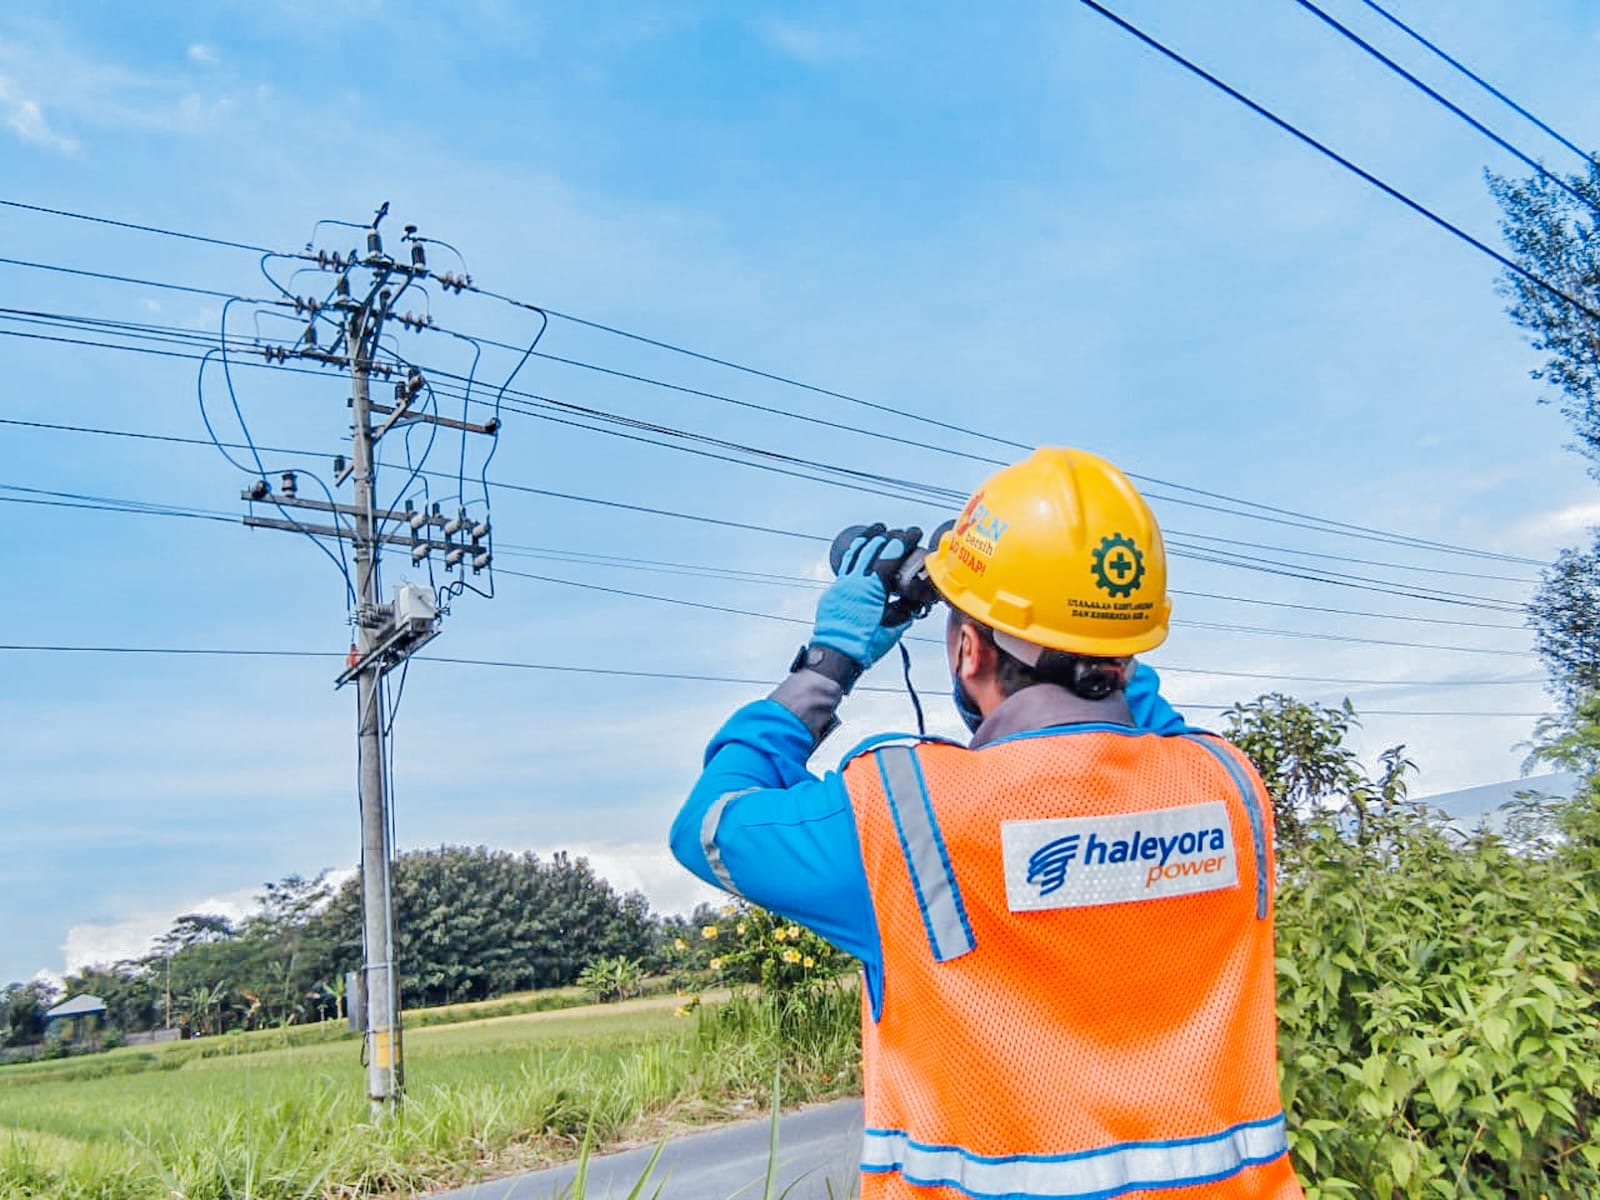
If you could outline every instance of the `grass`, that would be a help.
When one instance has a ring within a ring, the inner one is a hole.
[[[229,1054],[181,1057],[171,1068],[130,1070],[87,1078],[20,1069],[0,1073],[0,1196],[30,1200],[304,1200],[417,1191],[573,1157],[589,1134],[597,1146],[659,1138],[687,1125],[758,1111],[769,1103],[775,1071],[781,1074],[784,1097],[796,1101],[848,1093],[859,1088],[855,993],[839,989],[800,1005],[737,998],[679,1017],[672,997],[609,1006],[495,1018],[417,1029],[406,1036],[408,1099],[399,1116],[375,1125],[369,1120],[357,1041],[256,1042]]]

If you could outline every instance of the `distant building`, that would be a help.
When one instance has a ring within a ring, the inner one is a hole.
[[[1429,807],[1446,813],[1455,825],[1466,831],[1474,830],[1486,822],[1489,829],[1499,832],[1504,830],[1506,816],[1498,810],[1521,794],[1534,793],[1568,800],[1578,792],[1584,778],[1573,773],[1558,772],[1416,798]]]
[[[81,994],[56,1005],[45,1013],[46,1034],[58,1027],[56,1022],[66,1022],[62,1027],[63,1040],[69,1044],[94,1045],[98,1043],[99,1034],[107,1009],[103,999],[89,994]]]

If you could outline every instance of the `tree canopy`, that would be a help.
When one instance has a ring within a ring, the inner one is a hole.
[[[1502,211],[1502,228],[1512,257],[1521,267],[1594,311],[1600,312],[1600,161],[1592,159],[1586,172],[1565,177],[1565,181],[1584,202],[1543,174],[1521,180],[1489,174],[1489,185]],[[1600,322],[1522,275],[1507,271],[1500,287],[1509,300],[1509,316],[1528,333],[1535,349],[1548,355],[1533,377],[1552,385],[1562,396],[1562,410],[1578,439],[1574,448],[1590,460],[1590,472],[1600,479]]]

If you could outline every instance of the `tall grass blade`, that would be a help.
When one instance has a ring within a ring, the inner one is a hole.
[[[640,1176],[628,1194],[627,1200],[639,1200],[648,1181],[667,1143],[667,1139],[663,1138],[657,1145]],[[654,1195],[658,1197],[665,1184],[664,1179],[657,1187]]]
[[[774,1188],[777,1170],[779,1143],[779,1133],[781,1114],[781,1064],[774,1072],[772,1095],[772,1113],[769,1128],[769,1154],[762,1200],[774,1200]]]

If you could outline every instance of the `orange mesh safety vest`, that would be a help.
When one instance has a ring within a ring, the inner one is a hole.
[[[1022,735],[976,750],[935,742],[880,748],[852,759],[844,769],[882,942],[884,991],[877,1016],[864,998],[863,1032],[866,1106],[862,1200],[1025,1200],[1032,1197],[1299,1200],[1303,1195],[1289,1160],[1276,1072],[1271,813],[1255,770],[1231,745],[1207,735],[1160,736],[1100,725]]]

